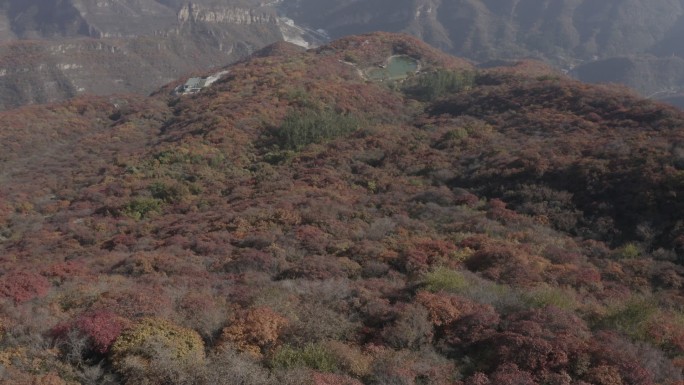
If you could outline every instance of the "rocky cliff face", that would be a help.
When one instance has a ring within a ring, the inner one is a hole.
[[[57,2],[47,2],[39,0],[5,0],[0,3],[0,38],[10,39],[19,38],[48,38],[82,36],[101,38],[106,37],[133,37],[143,35],[154,35],[176,28],[179,23],[196,22],[200,23],[248,25],[253,24],[274,24],[278,21],[274,9],[257,1],[224,0],[219,2],[197,0],[190,2],[151,0],[68,0]]]
[[[193,38],[193,34],[159,37],[144,37],[128,39],[76,39],[49,41],[8,43],[0,47],[0,110],[25,104],[40,103],[62,100],[80,94],[149,93],[159,86],[185,74],[205,68],[219,67],[248,55],[259,42],[252,40],[250,44],[245,42],[250,37],[244,36],[245,40],[226,40],[220,45],[214,41],[201,41]],[[279,37],[274,33],[269,37],[275,42]]]
[[[282,36],[277,25],[244,28],[245,26],[213,30],[204,23],[180,29],[176,32],[160,36],[145,36],[124,39],[118,38],[92,39],[88,38],[35,41],[31,42],[19,41],[0,45],[0,110],[27,104],[50,102],[60,100],[81,94],[107,95],[117,93],[131,93],[148,94],[160,86],[177,78],[197,71],[220,67],[243,58],[266,44],[281,40]]]
[[[684,0],[653,0],[648,2],[631,0],[612,0],[599,2],[584,0],[437,0],[398,1],[372,0],[363,2],[348,0],[285,0],[285,7],[299,20],[320,28],[326,28],[333,37],[359,30],[379,28],[408,31],[435,45],[446,47],[455,52],[483,60],[488,60],[517,53],[540,56],[563,64],[571,59],[590,59],[594,56],[605,57],[628,53],[643,53],[657,50],[672,53],[668,47],[675,45],[679,53],[683,49],[676,38],[684,28]]]
[[[191,72],[224,66],[284,37],[284,30],[289,37],[298,32],[280,21],[274,8],[255,0],[229,0],[221,1],[197,0],[192,2],[171,0],[66,0],[58,2],[47,2],[39,0],[0,0],[0,102],[0,110],[22,105],[60,100],[79,94],[149,93],[165,83]]]
[[[178,13],[178,19],[181,23],[194,22],[199,22],[223,24],[236,24],[240,25],[263,24],[277,24],[277,19],[274,12],[266,12],[262,10],[258,10],[246,8],[230,7],[210,8],[195,4],[189,3],[181,7]]]

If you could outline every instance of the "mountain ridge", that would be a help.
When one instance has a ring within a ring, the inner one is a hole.
[[[684,6],[680,0],[656,0],[649,4],[633,1],[613,1],[597,4],[584,0],[565,0],[553,4],[540,0],[494,2],[479,0],[439,0],[403,1],[389,5],[385,0],[320,2],[287,0],[269,3],[255,0],[194,1],[118,0],[114,1],[70,0],[49,5],[36,0],[18,2],[6,0],[0,4],[1,38],[16,45],[24,44],[21,39],[42,40],[51,56],[42,56],[14,50],[12,54],[26,55],[18,71],[39,72],[34,77],[5,68],[2,108],[10,108],[21,104],[60,100],[85,92],[100,94],[132,91],[145,94],[184,74],[229,64],[275,41],[285,39],[308,47],[328,40],[328,32],[334,37],[379,30],[409,33],[451,53],[477,61],[536,59],[549,63],[585,81],[598,82],[612,81],[635,88],[645,96],[676,102],[682,86],[682,48],[678,38],[684,15]],[[91,52],[90,59],[77,55],[68,56],[55,47],[84,44],[81,38],[100,39],[104,45],[118,47],[131,53],[128,58],[116,53]],[[80,77],[72,68],[74,64],[85,67],[87,73]],[[617,62],[622,63],[614,72],[604,70]],[[135,67],[140,74],[134,76],[125,71]],[[115,68],[119,62],[129,62],[122,68]]]
[[[590,1],[566,0],[553,3],[541,0],[530,0],[497,2],[477,0],[426,0],[414,2],[403,1],[389,6],[387,2],[378,0],[361,3],[353,1],[324,3],[304,0],[283,3],[287,11],[300,22],[311,25],[315,28],[327,28],[332,37],[340,37],[350,33],[360,33],[378,29],[393,32],[408,32],[445,51],[477,61],[484,61],[532,57],[567,70],[578,68],[576,74],[584,81],[606,81],[617,80],[634,88],[646,95],[672,88],[681,89],[681,82],[668,73],[661,76],[657,62],[653,67],[645,65],[649,56],[657,56],[663,60],[674,55],[680,58],[684,55],[679,39],[684,12],[684,4],[680,1],[660,0],[647,3],[634,1],[610,1],[599,4]],[[592,71],[605,59],[635,56],[637,61],[642,63],[639,75],[628,74],[606,78],[601,71]],[[390,24],[383,20],[396,20]]]

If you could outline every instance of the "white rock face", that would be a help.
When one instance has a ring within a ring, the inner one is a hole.
[[[283,36],[283,40],[308,49],[316,47],[326,43],[329,41],[329,37],[324,30],[315,30],[296,24],[294,20],[284,16],[278,17],[278,25]]]
[[[57,64],[57,68],[63,71],[66,70],[74,70],[83,68],[83,66],[79,64],[75,64],[61,63],[62,64]]]
[[[226,24],[248,25],[255,24],[276,24],[276,16],[257,10],[233,7],[207,8],[194,4],[190,3],[182,6],[178,13],[178,19],[182,24],[190,21],[211,23]]]

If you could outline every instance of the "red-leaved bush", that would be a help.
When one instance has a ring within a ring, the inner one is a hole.
[[[59,262],[52,265],[45,271],[45,275],[50,278],[53,278],[61,282],[62,282],[68,279],[82,278],[88,274],[88,269],[86,265],[81,261],[65,261],[63,262]]]
[[[53,329],[52,334],[57,339],[62,339],[66,338],[68,333],[74,331],[87,338],[91,350],[102,355],[108,353],[112,345],[124,329],[130,325],[130,321],[111,312],[104,310],[99,310],[80,315],[78,318],[71,322],[59,325]]]
[[[28,301],[34,298],[46,295],[51,286],[48,280],[44,276],[34,273],[26,271],[15,271],[0,277],[0,296],[13,300],[16,304]]]
[[[79,329],[82,333],[88,337],[92,345],[93,350],[102,354],[107,353],[117,337],[121,334],[122,330],[130,324],[128,320],[108,311],[97,311],[95,312],[83,315],[76,320],[75,327]]]

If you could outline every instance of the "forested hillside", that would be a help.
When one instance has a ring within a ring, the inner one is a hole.
[[[684,112],[638,97],[623,88],[591,86],[574,81],[541,64],[528,61],[481,69],[405,35],[378,33],[345,38],[306,53],[280,42],[228,68],[229,74],[197,94],[178,96],[172,92],[181,79],[148,97],[82,98],[59,104],[25,107],[0,114],[0,384],[204,384],[619,385],[682,384],[684,361],[684,206]],[[396,74],[397,63],[413,70]]]

